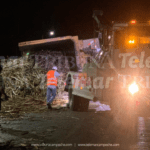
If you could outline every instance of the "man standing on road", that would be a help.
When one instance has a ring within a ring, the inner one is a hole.
[[[56,95],[57,80],[57,78],[61,75],[56,71],[57,69],[57,67],[55,66],[51,69],[53,70],[48,71],[47,74],[47,103],[48,109],[52,109],[51,104],[53,101]]]

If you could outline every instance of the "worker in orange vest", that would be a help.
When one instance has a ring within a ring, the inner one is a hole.
[[[54,66],[51,71],[50,69],[47,73],[47,103],[48,109],[52,109],[51,104],[53,101],[56,95],[57,80],[57,79],[60,75],[56,70],[58,69],[56,68],[58,67]]]

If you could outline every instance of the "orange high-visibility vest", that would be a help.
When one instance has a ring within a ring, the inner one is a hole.
[[[53,85],[57,86],[57,79],[54,75],[55,71],[53,70],[51,70],[47,72],[47,87],[49,85]]]

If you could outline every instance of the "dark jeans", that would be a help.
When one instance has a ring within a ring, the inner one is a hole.
[[[53,88],[47,87],[47,103],[51,104],[53,101],[56,95],[56,88]]]

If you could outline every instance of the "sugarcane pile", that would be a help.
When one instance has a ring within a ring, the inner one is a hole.
[[[34,97],[36,96],[43,96],[44,94],[44,90],[41,90],[40,87],[41,80],[41,76],[44,72],[45,75],[45,70],[44,70],[40,68],[37,69],[33,68],[33,65],[34,61],[30,61],[27,59],[22,58],[18,58],[18,59],[11,60],[4,62],[3,67],[2,74],[1,72],[4,82],[5,88],[5,92],[10,98],[14,98],[18,97],[25,98],[26,95],[30,95]],[[38,92],[38,95],[37,94]]]
[[[36,58],[36,65],[35,63],[35,59],[31,59],[30,57],[22,57],[17,59],[13,59],[5,62],[3,64],[3,70],[1,74],[2,74],[5,86],[5,93],[11,98],[24,98],[28,95],[29,95],[35,99],[43,98],[46,99],[46,88],[47,90],[46,81],[46,72],[52,68],[52,66],[56,65],[59,73],[62,73],[62,76],[58,78],[58,84],[57,97],[55,98],[60,98],[63,96],[64,86],[65,86],[64,82],[66,78],[67,72],[69,71],[69,67],[67,62],[65,58],[61,53],[57,52],[44,51],[40,51],[35,53],[34,54],[34,58]],[[52,61],[51,57],[52,58],[54,59]]]

